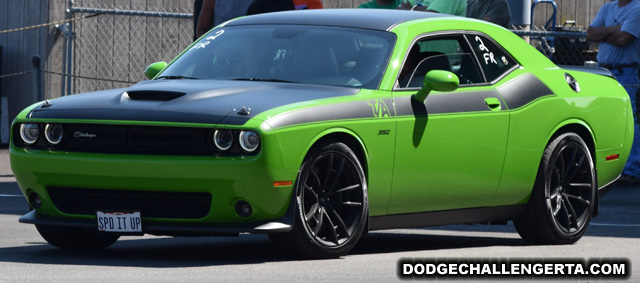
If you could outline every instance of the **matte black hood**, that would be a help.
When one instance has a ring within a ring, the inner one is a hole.
[[[201,80],[154,80],[142,82],[128,88],[108,90],[62,97],[51,101],[50,106],[42,105],[37,107],[29,114],[31,118],[74,119],[153,121],[241,125],[256,115],[273,108],[293,103],[325,98],[354,95],[359,92],[359,89],[339,87],[268,82]],[[252,108],[248,113],[238,114],[243,107]]]

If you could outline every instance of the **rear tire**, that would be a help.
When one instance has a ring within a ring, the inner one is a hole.
[[[72,227],[67,227],[43,225],[36,225],[36,227],[41,236],[51,245],[66,250],[94,250],[103,249],[111,245],[117,241],[120,235],[103,234],[96,231],[88,231],[82,228]]]
[[[553,140],[545,149],[533,189],[525,211],[514,223],[516,229],[522,238],[530,244],[572,244],[579,240],[587,230],[596,205],[597,189],[595,166],[589,149],[581,137],[574,133],[564,133]]]
[[[294,225],[292,231],[284,233],[274,233],[269,235],[272,241],[288,254],[301,258],[335,258],[345,255],[356,245],[364,230],[368,214],[367,182],[361,165],[353,151],[343,143],[332,143],[310,153],[301,167],[296,184],[296,207]]]

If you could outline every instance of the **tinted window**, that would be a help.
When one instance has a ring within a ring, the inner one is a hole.
[[[395,38],[394,34],[386,32],[356,29],[307,26],[264,26],[244,26],[226,27],[212,31],[187,51],[164,71],[160,76],[183,76],[202,79],[275,80],[314,84],[344,86],[374,89],[378,87],[387,64]]]
[[[518,64],[506,53],[491,40],[484,36],[478,35],[466,35],[480,63],[480,65],[488,81],[493,81],[506,73],[513,67]]]
[[[467,85],[484,82],[471,53],[470,49],[462,36],[449,36],[445,37],[429,38],[417,42],[411,48],[408,53],[407,58],[398,78],[398,88],[420,88],[423,84],[424,78],[427,73],[432,70],[443,70],[452,72],[458,76],[461,85]]]

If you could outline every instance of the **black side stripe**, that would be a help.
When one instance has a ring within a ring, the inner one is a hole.
[[[278,115],[266,121],[272,128],[276,128],[299,124],[323,121],[370,118],[388,118],[396,115],[393,106],[391,99],[375,99],[377,100],[346,102],[348,103],[325,105],[295,110]]]
[[[267,124],[273,129],[293,125],[324,121],[352,119],[375,119],[388,118],[394,116],[422,116],[428,114],[461,113],[472,112],[491,112],[485,101],[486,98],[498,98],[503,106],[505,104],[498,93],[494,90],[485,91],[433,94],[428,96],[425,104],[415,101],[408,92],[394,99],[395,103],[390,99],[379,99],[364,101],[347,102],[347,103],[327,105],[296,110],[290,112],[284,113],[267,120]]]
[[[489,91],[463,92],[430,94],[427,98],[425,103],[426,107],[426,114],[458,113],[491,111],[484,100],[490,98],[498,98],[504,106],[504,103],[496,91],[491,90]],[[423,114],[422,111],[417,111],[415,102],[411,95],[407,96],[402,96],[395,99],[396,110],[399,116],[419,115]]]
[[[497,91],[493,90],[462,92],[429,94],[423,106],[412,98],[412,95],[396,92],[399,96],[395,97],[393,105],[390,99],[383,99],[351,102],[340,104],[326,105],[296,110],[273,117],[266,122],[273,129],[286,126],[315,122],[335,120],[370,118],[381,118],[395,116],[414,116],[476,112],[492,112],[485,102],[486,98],[496,98],[500,100],[503,110],[519,108],[541,97],[555,95],[548,87],[533,74],[528,73],[512,80],[501,86]],[[385,106],[387,111],[385,116]]]
[[[527,73],[514,79],[499,87],[498,91],[505,101],[509,109],[513,110],[522,107],[539,98],[546,96],[554,95],[554,93],[539,79],[531,73]]]

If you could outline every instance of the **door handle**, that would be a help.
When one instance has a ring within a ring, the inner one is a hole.
[[[490,98],[486,98],[485,101],[486,105],[492,110],[497,111],[501,110],[501,103],[499,99],[494,97],[488,97]]]

